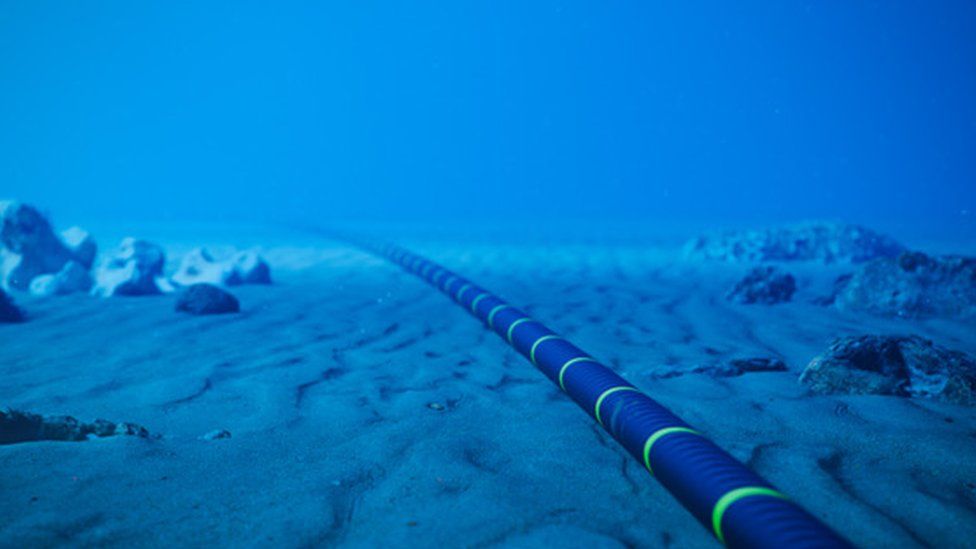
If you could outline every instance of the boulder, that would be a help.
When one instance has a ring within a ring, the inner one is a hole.
[[[171,291],[170,285],[163,276],[165,261],[165,254],[162,248],[156,244],[130,237],[123,240],[115,254],[105,259],[96,273],[96,284],[91,293],[104,297],[115,296],[130,296],[153,295]]]
[[[893,257],[904,251],[904,247],[891,238],[857,225],[834,223],[813,223],[788,227],[759,230],[729,231],[697,237],[686,245],[685,253],[688,258],[734,262],[801,261],[816,261],[824,263],[859,263],[880,257]]]
[[[35,277],[31,282],[29,290],[32,295],[39,296],[64,295],[77,292],[88,292],[94,283],[88,270],[76,261],[72,260],[65,264],[57,274],[46,274]]]
[[[0,323],[13,323],[25,321],[25,316],[21,309],[17,306],[6,292],[0,289]]]
[[[205,315],[231,313],[239,312],[240,308],[239,301],[230,293],[215,285],[207,283],[192,284],[180,293],[175,308],[178,312],[184,312],[195,315]]]
[[[71,416],[44,416],[32,413],[0,408],[0,445],[37,441],[83,441],[93,437],[104,437],[124,435],[148,438],[150,434],[144,427],[130,423],[116,423],[100,419],[92,423],[84,423]]]
[[[834,302],[839,308],[882,315],[911,318],[934,317],[959,318],[976,318],[976,258],[956,256],[931,257],[919,252],[904,252],[896,258],[880,259],[867,263],[850,276],[838,280],[838,287]]]
[[[193,250],[183,258],[177,271],[171,279],[175,284],[185,286],[200,283],[205,283],[232,286],[248,284],[271,284],[270,267],[256,251],[252,250],[243,251],[236,254],[230,259],[225,261],[215,261],[209,252],[201,247]]]
[[[962,352],[945,349],[917,336],[888,336],[866,335],[841,338],[832,343],[826,352],[812,360],[800,375],[800,380],[815,392],[825,394],[872,394],[927,398],[971,406],[976,405],[976,361]]]
[[[54,232],[48,220],[34,207],[16,202],[0,202],[0,243],[3,247],[2,273],[4,287],[27,291],[32,279],[40,275],[58,272],[66,263],[74,258],[71,251]]]
[[[732,288],[726,296],[728,300],[746,304],[776,304],[790,301],[796,289],[796,281],[791,274],[782,272],[774,267],[766,266],[753,268],[749,273]]]

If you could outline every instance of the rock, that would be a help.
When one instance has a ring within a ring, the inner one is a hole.
[[[745,359],[734,359],[724,362],[687,366],[675,365],[669,366],[670,370],[654,372],[648,376],[653,379],[665,379],[690,374],[702,374],[717,378],[726,377],[737,377],[748,373],[763,372],[780,372],[787,371],[787,366],[782,360],[771,358],[747,358]]]
[[[76,261],[70,260],[57,274],[46,274],[35,277],[30,283],[30,294],[38,296],[64,295],[77,292],[88,292],[94,283],[88,270]]]
[[[96,284],[92,291],[93,294],[105,297],[114,296],[135,296],[160,294],[172,290],[163,276],[165,261],[165,253],[161,247],[153,243],[129,237],[124,240],[114,255],[105,259],[96,273]]]
[[[6,287],[21,290],[28,290],[31,280],[37,276],[57,272],[74,257],[71,251],[65,246],[54,232],[50,223],[37,209],[29,205],[13,202],[0,202],[0,242],[3,246],[4,255],[2,265],[3,282]]]
[[[767,266],[765,267],[756,267],[734,286],[726,296],[728,300],[746,304],[760,303],[765,304],[776,304],[790,301],[796,289],[796,281],[791,274],[781,272],[774,267]]]
[[[43,416],[31,413],[0,408],[0,445],[25,442],[51,440],[52,441],[83,441],[93,437],[124,436],[150,437],[149,432],[144,427],[129,423],[115,423],[100,419],[90,424],[81,422],[70,416]]]
[[[97,254],[97,245],[94,239],[87,231],[75,226],[66,230],[61,233],[61,237],[64,245],[70,250],[73,255],[75,260],[87,269],[91,269]]]
[[[800,375],[800,380],[815,392],[825,394],[872,394],[927,398],[971,406],[976,405],[976,361],[962,352],[949,350],[935,345],[930,341],[917,336],[888,336],[867,335],[838,339],[821,355],[812,360]]]
[[[761,230],[730,231],[697,237],[686,245],[685,252],[689,258],[738,262],[791,261],[817,261],[825,263],[859,263],[880,257],[893,257],[904,251],[904,247],[889,237],[877,233],[861,226],[836,223],[813,223],[781,228]]]
[[[228,439],[232,437],[232,433],[225,429],[218,429],[207,433],[200,438],[206,440],[211,440]]]
[[[207,315],[239,312],[240,308],[238,300],[230,293],[213,284],[201,283],[189,286],[179,294],[175,310],[195,315]]]
[[[206,283],[231,286],[247,284],[271,284],[270,268],[255,250],[250,250],[237,253],[231,259],[224,261],[215,261],[209,252],[202,248],[198,248],[185,255],[179,267],[171,280],[176,284],[184,286],[199,283]]]
[[[232,275],[227,281],[227,285],[253,284],[260,285],[271,284],[270,267],[256,251],[252,250],[246,250],[235,255],[231,262],[233,266]]]
[[[15,304],[10,296],[0,288],[0,323],[15,323],[25,321],[25,316],[22,310]]]
[[[838,289],[834,301],[839,308],[888,316],[912,318],[930,317],[963,318],[976,318],[976,258],[956,256],[931,257],[919,252],[906,252],[895,258],[880,259],[865,264],[848,278],[838,280]]]

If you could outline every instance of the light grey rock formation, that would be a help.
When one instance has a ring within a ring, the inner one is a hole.
[[[266,261],[254,250],[243,251],[236,254],[230,259],[225,261],[216,261],[208,251],[202,248],[198,248],[193,250],[183,258],[177,271],[171,279],[174,284],[185,286],[200,283],[205,283],[230,286],[249,284],[271,284],[270,268]]]
[[[808,261],[816,261],[824,263],[859,263],[880,257],[893,257],[904,251],[904,247],[892,239],[861,226],[837,223],[812,223],[788,227],[760,230],[729,231],[697,237],[685,246],[686,257],[697,259],[716,260],[728,262]]]
[[[171,286],[164,277],[165,254],[162,248],[156,244],[130,237],[123,240],[119,248],[112,256],[105,258],[96,273],[96,284],[91,293],[102,297],[119,296],[132,296],[153,295],[171,291]]]
[[[930,341],[917,336],[888,336],[866,335],[837,339],[825,353],[812,360],[800,376],[800,381],[817,393],[872,394],[927,398],[971,406],[976,405],[976,361],[962,352],[949,350],[935,345]]]

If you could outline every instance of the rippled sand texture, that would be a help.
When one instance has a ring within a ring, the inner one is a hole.
[[[244,312],[236,316],[195,318],[173,313],[173,296],[102,300],[81,296],[21,302],[34,316],[28,324],[0,326],[0,404],[34,412],[140,423],[161,439],[118,437],[81,442],[33,442],[0,447],[0,545],[12,547],[67,544],[166,545],[526,546],[613,547],[710,546],[710,535],[602,430],[527,362],[460,308],[407,273],[334,241],[308,239],[300,244],[266,248],[277,281],[274,286],[234,288]],[[805,304],[830,278],[815,268],[796,269],[802,287],[793,304],[769,307],[732,305],[722,297],[743,269],[682,262],[677,250],[606,246],[493,246],[409,240],[401,242],[501,294],[593,354],[672,409],[857,544],[868,546],[964,546],[976,537],[976,411],[951,405],[886,397],[812,396],[796,381],[801,368],[836,336],[864,333],[918,333],[950,348],[976,353],[971,324],[885,320]],[[659,376],[692,365],[744,357],[777,357],[785,361],[791,371],[717,379],[702,375]],[[218,428],[232,431],[231,439],[201,440],[201,436]],[[174,238],[172,263],[192,244]],[[211,238],[214,249],[234,242]]]

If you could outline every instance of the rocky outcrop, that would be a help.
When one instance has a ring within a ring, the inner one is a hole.
[[[147,439],[150,435],[144,427],[130,423],[116,423],[100,419],[92,423],[84,423],[71,416],[46,416],[7,409],[0,409],[0,445],[37,441],[83,441],[95,437],[123,436],[135,436]]]
[[[79,292],[88,292],[94,283],[88,270],[76,261],[72,260],[65,264],[57,274],[46,274],[35,277],[31,282],[29,290],[32,295],[39,296],[64,295]]]
[[[840,308],[882,315],[911,318],[930,317],[963,318],[976,318],[976,258],[953,256],[931,257],[919,252],[905,252],[897,257],[873,261],[864,265],[852,275],[838,281],[838,289],[833,301]]]
[[[171,291],[171,287],[164,277],[165,254],[162,248],[156,244],[130,237],[123,240],[118,250],[111,256],[105,259],[95,274],[96,284],[91,293],[102,297],[117,296],[132,296],[153,295]]]
[[[796,289],[796,280],[791,274],[782,272],[774,267],[766,266],[764,267],[757,267],[752,270],[730,290],[726,297],[728,300],[744,304],[776,304],[790,301]]]
[[[926,398],[971,406],[976,405],[976,361],[964,353],[936,346],[930,341],[917,336],[885,336],[867,335],[836,340],[823,355],[816,357],[801,374],[800,381],[810,387],[814,392],[828,394],[871,394]]]
[[[757,358],[733,359],[728,361],[688,366],[674,365],[662,371],[654,372],[648,376],[653,379],[666,379],[691,374],[699,374],[717,378],[736,377],[749,373],[764,372],[783,372],[788,370],[785,363],[778,359],[761,357]]]
[[[37,209],[29,205],[16,202],[0,202],[0,244],[2,244],[2,282],[5,287],[27,291],[33,278],[40,275],[58,273],[67,262],[77,259],[73,251],[61,241],[49,222]]]
[[[205,315],[235,313],[240,311],[239,301],[230,293],[215,285],[206,283],[192,284],[180,293],[175,307],[176,311],[197,315]]]
[[[90,233],[78,227],[72,227],[61,232],[61,239],[65,246],[70,250],[74,257],[74,260],[83,266],[87,270],[91,269],[97,255],[97,245]]]
[[[25,316],[22,310],[15,304],[10,296],[0,288],[0,323],[15,323],[25,321]]]
[[[206,249],[198,248],[185,255],[178,269],[171,279],[175,284],[186,286],[199,283],[205,283],[232,286],[247,284],[271,284],[270,267],[256,251],[252,250],[242,251],[225,261],[216,261]]]
[[[861,226],[836,223],[817,223],[762,230],[729,231],[698,237],[687,244],[685,250],[686,256],[695,259],[717,260],[728,262],[815,261],[826,263],[859,263],[880,257],[893,257],[904,251],[904,247],[889,237],[877,233]]]

